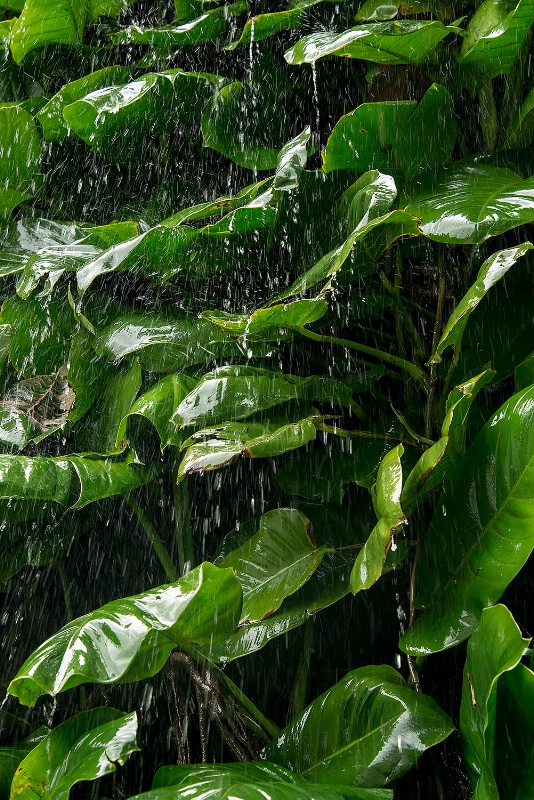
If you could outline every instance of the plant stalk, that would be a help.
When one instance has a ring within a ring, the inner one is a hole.
[[[306,705],[306,697],[314,629],[314,617],[312,614],[304,625],[304,638],[302,650],[298,665],[289,707],[289,721],[302,712]]]
[[[131,509],[153,548],[162,566],[169,581],[173,582],[177,581],[180,575],[156,529],[146,513],[137,500],[131,493],[124,498],[127,505]]]
[[[176,535],[179,569],[182,576],[186,574],[195,566],[195,556],[190,524],[190,508],[187,478],[178,483],[177,479],[179,464],[179,449],[173,445],[171,449],[171,475],[173,486],[173,497]]]

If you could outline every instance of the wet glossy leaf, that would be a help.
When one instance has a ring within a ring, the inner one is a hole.
[[[528,387],[534,384],[534,352],[523,361],[515,368],[515,386],[517,392]]]
[[[518,664],[514,669],[506,673],[499,679],[498,694],[497,728],[495,750],[496,775],[502,797],[512,800],[528,800],[534,776],[534,729],[533,720],[534,698],[534,672],[523,664]]]
[[[80,486],[79,493],[71,509],[80,508],[90,503],[109,497],[129,492],[153,480],[161,470],[162,465],[158,463],[144,465],[118,461],[93,459],[76,456],[69,456],[67,460],[74,470],[79,480]]]
[[[428,493],[453,473],[465,451],[466,428],[467,418],[472,404],[480,390],[492,380],[495,374],[493,370],[489,369],[454,388],[447,399],[444,419],[441,429],[441,435],[437,442],[424,452],[407,477],[402,490],[401,504],[407,515],[424,500]]]
[[[417,605],[427,609],[401,639],[401,646],[406,652],[419,654],[439,651],[455,645],[469,637],[478,625],[482,609],[497,602],[507,586],[526,561],[534,546],[532,519],[534,515],[532,488],[534,477],[534,441],[531,434],[534,410],[534,389],[530,387],[510,398],[486,424],[467,452],[459,469],[452,474],[438,503],[431,526],[423,541],[419,570],[417,574]]]
[[[497,252],[491,256],[482,264],[475,283],[462,298],[445,324],[442,334],[432,359],[435,363],[439,363],[444,350],[448,347],[455,344],[460,340],[470,315],[492,286],[503,277],[510,268],[516,263],[518,259],[534,247],[529,241],[518,246]]]
[[[225,367],[221,367],[205,375],[194,390],[181,402],[171,421],[179,427],[206,425],[214,425],[218,423],[243,419],[256,413],[292,400],[318,401],[339,403],[345,405],[351,405],[352,390],[349,384],[324,376],[314,376],[302,379],[296,376],[285,375],[265,369],[237,365]]]
[[[288,770],[265,761],[259,764],[228,764],[162,767],[155,776],[153,790],[137,797],[146,800],[171,800],[171,798],[192,798],[196,800],[208,797],[214,800],[222,800],[230,794],[237,800],[258,800],[267,797],[277,800],[300,800],[306,798],[313,800],[391,800],[393,794],[388,790],[370,790],[339,786],[319,786],[311,784]]]
[[[64,424],[74,402],[75,395],[66,378],[66,368],[62,368],[59,372],[52,375],[37,376],[17,383],[9,389],[0,401],[0,408],[15,412],[26,418],[31,426],[42,432],[55,428]]]
[[[353,568],[350,581],[351,591],[355,594],[363,589],[367,589],[376,582],[382,573],[388,551],[394,544],[393,536],[398,527],[406,522],[405,516],[400,504],[400,500],[402,488],[402,474],[401,457],[404,451],[403,445],[398,445],[385,456],[379,466],[376,482],[373,487],[373,499],[378,520],[363,548],[358,555]]]
[[[52,97],[36,116],[43,129],[44,138],[48,141],[58,141],[69,134],[69,128],[63,116],[63,111],[66,106],[83,98],[91,92],[122,84],[127,80],[131,73],[129,68],[121,66],[110,66],[91,73],[79,79],[66,84],[59,92]]]
[[[195,380],[184,374],[171,374],[162,379],[137,399],[123,419],[118,435],[122,435],[122,430],[126,430],[127,418],[132,415],[140,415],[148,419],[155,427],[160,437],[162,450],[169,445],[181,445],[183,437],[177,431],[175,426],[169,422],[172,415],[181,402],[193,389],[196,384]]]
[[[441,242],[472,244],[481,243],[487,239],[534,220],[534,177],[524,180],[516,173],[508,169],[482,165],[452,167],[440,175],[437,180],[433,178],[418,192],[410,197],[405,209],[422,220],[422,231],[430,239]]]
[[[179,482],[188,474],[213,470],[229,464],[239,457],[252,458],[274,457],[298,448],[316,438],[316,425],[320,418],[316,416],[290,421],[295,415],[303,412],[297,407],[293,414],[279,414],[266,420],[257,422],[252,418],[243,423],[233,422],[197,432],[183,444],[181,448],[188,447],[178,471]]]
[[[74,8],[64,0],[27,0],[21,14],[13,28],[11,42],[11,52],[16,63],[20,64],[26,55],[33,49],[50,43],[75,45],[81,43],[87,18],[88,4],[77,4]]]
[[[55,694],[86,682],[100,683],[129,682],[149,677],[161,669],[174,648],[180,644],[215,642],[232,632],[240,618],[242,598],[241,586],[231,570],[221,570],[206,562],[174,583],[128,598],[113,601],[95,611],[68,624],[35,651],[20,669],[9,685],[9,692],[26,705],[33,705],[42,694]]]
[[[233,50],[240,45],[263,40],[272,36],[279,32],[299,27],[306,9],[323,1],[321,0],[301,0],[301,2],[295,3],[288,10],[261,14],[248,19],[241,33],[240,37],[225,48],[227,50]]]
[[[312,539],[312,526],[308,519],[296,509],[276,509],[262,516],[259,532],[237,550],[227,555],[220,565],[224,568],[232,568],[243,589],[243,604],[241,624],[262,619],[270,615],[278,609],[285,597],[294,593],[310,576],[317,568],[325,553],[325,547],[317,548]]]
[[[437,3],[433,0],[388,0],[385,2],[382,0],[367,0],[359,9],[354,19],[359,22],[376,21],[385,21],[393,19],[400,13],[405,16],[409,16],[416,13],[436,13],[436,6],[442,7],[441,3]]]
[[[285,728],[277,741],[273,740],[264,750],[265,756],[276,763],[289,766],[302,776],[321,784],[331,782],[372,788],[389,784],[413,766],[423,751],[446,738],[453,730],[452,722],[431,698],[407,688],[400,674],[388,666],[371,666],[354,670],[317,699]]]
[[[328,308],[327,300],[320,298],[309,300],[301,300],[285,304],[279,304],[257,310],[250,315],[242,314],[233,314],[217,311],[202,311],[201,318],[206,319],[231,335],[247,335],[251,333],[258,333],[264,330],[278,327],[299,328],[314,322],[323,317]]]
[[[423,171],[440,167],[450,158],[456,140],[456,129],[452,99],[444,87],[434,84],[427,91],[420,102],[404,100],[383,102],[364,103],[351,113],[341,117],[334,128],[323,152],[323,165],[326,173],[338,169],[396,171],[400,170],[411,178]],[[427,139],[427,145],[422,152],[420,146],[422,136]]]
[[[126,715],[112,708],[95,708],[77,715],[63,723],[49,733],[26,757],[17,770],[11,789],[11,796],[26,800],[67,800],[72,786],[80,781],[93,780],[115,771],[117,766],[123,764],[131,754],[139,749],[136,744],[137,718],[135,713]]]
[[[464,69],[477,86],[498,76],[509,73],[516,57],[532,26],[534,15],[534,3],[530,0],[521,0],[511,5],[491,0],[485,0],[470,20],[462,46],[460,56],[460,62]]]
[[[500,800],[495,778],[495,764],[497,755],[495,748],[497,682],[502,674],[515,668],[530,640],[522,638],[521,633],[508,609],[502,604],[483,610],[480,620],[480,624],[468,643],[466,664],[464,669],[460,715],[460,730],[466,762],[469,766],[474,790],[474,797],[486,800]]]
[[[450,32],[457,29],[445,26],[440,21],[419,21],[408,20],[402,21],[373,23],[362,25],[340,33],[313,33],[303,38],[284,54],[289,64],[314,63],[321,58],[331,55],[341,56],[372,61],[381,64],[396,64],[421,63]]]
[[[135,25],[113,34],[112,41],[116,44],[140,44],[175,47],[196,45],[218,39],[224,33],[227,23],[220,9],[214,9],[205,13],[193,20],[177,25],[173,24],[157,28],[142,28]]]
[[[35,195],[39,186],[40,178],[39,170],[41,157],[41,145],[35,124],[30,114],[22,108],[14,106],[0,107],[0,220],[8,217],[16,206]]]
[[[210,97],[222,80],[217,76],[205,73],[188,73],[178,68],[159,73],[149,73],[127,84],[94,91],[66,106],[63,110],[63,117],[72,131],[90,145],[91,149],[122,161],[130,157],[131,147],[141,147],[155,137],[177,125],[188,126],[197,119],[202,101]]]
[[[278,155],[272,186],[273,191],[291,191],[297,187],[308,157],[308,152],[307,148],[311,137],[311,130],[309,126],[304,129],[302,133],[292,139],[282,147]]]

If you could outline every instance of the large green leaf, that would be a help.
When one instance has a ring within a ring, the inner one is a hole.
[[[268,759],[291,768],[303,776],[318,783],[339,783],[364,787],[379,787],[389,784],[412,767],[422,752],[446,738],[453,730],[452,722],[431,698],[407,688],[399,673],[387,666],[361,667],[351,672],[311,704],[284,729],[279,738],[266,746],[264,753]]]
[[[85,711],[69,719],[50,732],[24,759],[17,770],[11,788],[11,797],[23,800],[68,800],[71,787],[81,781],[93,780],[115,771],[118,765],[122,765],[131,754],[139,749],[136,744],[137,718],[135,713],[125,714],[112,708],[104,707]]]
[[[267,797],[277,800],[300,800],[306,798],[313,800],[392,800],[392,794],[390,790],[377,789],[373,790],[334,785],[322,786],[311,784],[293,773],[275,764],[264,762],[258,764],[252,763],[162,767],[155,776],[152,790],[138,796],[138,800],[168,800],[172,798],[190,798],[197,800],[208,797],[214,800],[222,800],[230,796],[238,800],[258,800]]]
[[[448,347],[456,344],[462,335],[470,315],[492,286],[499,281],[516,262],[522,256],[534,247],[529,241],[516,247],[499,251],[491,256],[482,264],[475,283],[462,298],[449,318],[446,323],[432,359],[435,363],[439,363],[444,350]]]
[[[262,516],[259,532],[238,549],[228,554],[221,563],[222,568],[232,568],[243,589],[243,605],[241,623],[247,623],[256,620],[260,620],[276,611],[280,606],[285,597],[294,593],[310,576],[317,568],[325,552],[325,547],[317,548],[312,539],[312,525],[306,517],[295,509],[276,509]]]
[[[81,43],[88,14],[88,3],[74,3],[69,0],[26,0],[22,13],[13,27],[11,41],[11,52],[16,63],[20,64],[24,58],[32,49],[49,44],[62,44],[75,45]]]
[[[398,445],[385,456],[379,466],[376,482],[373,488],[373,499],[378,520],[363,548],[358,555],[353,568],[350,581],[351,591],[355,594],[363,589],[367,589],[377,581],[382,574],[387,554],[391,547],[395,546],[393,538],[396,530],[406,522],[405,516],[400,504],[400,500],[402,488],[402,474],[401,457],[405,451],[402,445]]]
[[[35,194],[39,184],[39,169],[41,157],[41,145],[35,124],[30,114],[19,106],[5,106],[0,108],[0,220],[9,216],[14,208]]]
[[[69,128],[63,116],[63,111],[65,107],[83,98],[92,92],[121,84],[130,76],[131,69],[121,66],[110,66],[94,72],[79,79],[66,84],[59,92],[52,97],[36,116],[43,129],[44,136],[47,141],[58,141],[69,134]]]
[[[401,20],[403,21],[371,23],[353,28],[342,33],[314,33],[304,37],[285,53],[285,57],[289,64],[315,63],[318,59],[331,55],[341,56],[372,61],[381,64],[420,64],[450,32],[458,30],[453,27],[447,27],[438,21],[425,21]]]
[[[179,427],[213,425],[223,422],[240,420],[262,411],[292,400],[298,400],[332,402],[351,406],[352,390],[349,384],[326,376],[313,376],[305,378],[273,372],[266,369],[245,366],[234,365],[219,368],[205,375],[193,391],[181,402],[171,420]]]
[[[145,146],[155,137],[177,126],[189,127],[198,117],[202,101],[208,99],[223,79],[207,73],[189,73],[177,68],[159,73],[149,73],[136,80],[121,86],[114,86],[94,91],[64,107],[63,116],[69,127],[74,133],[88,143],[94,151],[111,157],[122,162],[130,158],[131,149]]]
[[[429,178],[419,191],[409,197],[405,209],[422,220],[422,230],[425,235],[435,241],[459,244],[478,244],[490,237],[499,235],[511,229],[534,220],[534,178],[523,179],[510,169],[481,165],[456,165],[443,172],[437,178]]]
[[[459,469],[452,474],[438,503],[431,526],[423,540],[417,578],[417,606],[428,608],[401,639],[401,646],[406,652],[421,654],[439,651],[453,646],[466,639],[477,627],[483,608],[497,602],[507,586],[526,561],[534,546],[533,520],[534,444],[532,429],[534,418],[534,388],[530,387],[510,398],[486,424],[467,452]]]
[[[274,305],[258,309],[250,315],[244,314],[231,314],[219,311],[206,311],[201,313],[201,318],[208,320],[231,335],[246,335],[260,332],[266,329],[279,328],[299,328],[316,321],[324,315],[328,308],[328,303],[323,297],[309,300],[300,300],[290,303]]]
[[[499,800],[499,794],[495,780],[495,765],[497,754],[495,748],[497,682],[502,674],[514,668],[518,664],[529,641],[522,638],[521,633],[511,614],[505,606],[497,605],[483,610],[479,626],[468,643],[466,664],[464,669],[460,715],[460,727],[465,759],[471,774],[474,791],[473,797],[477,800]]]
[[[174,648],[183,643],[209,644],[227,636],[236,626],[241,615],[242,588],[231,570],[222,570],[206,562],[175,582],[132,597],[113,601],[95,611],[68,624],[35,651],[22,666],[7,689],[24,704],[33,706],[42,694],[55,694],[86,682],[107,683],[136,681],[153,675],[161,669]]]
[[[501,0],[485,0],[470,20],[462,46],[460,56],[460,63],[464,69],[468,83],[479,85],[501,75],[509,73],[534,21],[534,0],[520,0],[516,2],[508,3]]]
[[[365,103],[339,120],[331,133],[323,153],[323,167],[325,172],[341,169],[396,171],[400,170],[411,178],[426,170],[440,168],[451,156],[456,137],[456,128],[452,98],[444,87],[434,84],[427,90],[420,102],[406,100]],[[421,151],[421,136],[427,140],[427,146]]]
[[[180,465],[178,473],[178,481],[182,480],[187,474],[212,470],[225,466],[241,456],[248,458],[262,458],[278,456],[302,446],[316,438],[316,425],[320,418],[318,414],[295,420],[293,418],[303,412],[297,405],[292,414],[288,412],[294,408],[290,405],[286,413],[280,413],[265,420],[255,421],[254,417],[243,423],[233,422],[196,432],[190,439],[183,443],[182,448],[188,448]]]
[[[528,800],[534,778],[534,672],[523,664],[518,664],[514,669],[504,674],[499,681],[498,694],[497,731],[495,753],[496,774],[502,798],[509,800]]]

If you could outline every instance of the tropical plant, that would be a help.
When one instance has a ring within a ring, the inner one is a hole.
[[[259,0],[0,0],[0,219],[0,486],[1,678],[6,692],[0,704],[0,800],[142,797],[146,800],[197,798],[360,800],[425,797],[530,800],[534,783],[534,687],[525,593],[531,586],[528,560],[534,546],[534,430],[533,245],[527,240],[534,217],[534,91],[531,73],[534,0],[397,0],[264,2]]]

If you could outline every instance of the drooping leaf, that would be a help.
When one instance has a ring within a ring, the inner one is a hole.
[[[341,199],[341,206],[346,216],[350,231],[367,224],[372,220],[383,216],[388,213],[397,195],[397,190],[394,179],[390,175],[384,174],[377,170],[370,170],[361,176],[344,193]]]
[[[119,461],[86,458],[79,456],[69,456],[67,460],[74,470],[79,480],[80,486],[79,493],[71,507],[72,509],[80,508],[92,502],[117,495],[125,494],[153,480],[161,472],[162,464],[158,463],[144,465]]]
[[[350,587],[354,594],[373,585],[382,574],[387,554],[393,543],[393,536],[398,527],[406,522],[405,516],[400,504],[400,500],[402,488],[402,468],[400,459],[404,451],[403,445],[398,445],[385,456],[379,466],[376,483],[372,488],[375,508],[378,520],[363,548],[357,556],[351,575]]]
[[[64,461],[41,457],[32,458],[21,456],[1,455],[0,460],[0,497],[8,499],[49,500],[57,502],[64,506],[68,504],[71,491],[72,473],[68,463]]]
[[[456,137],[456,130],[452,98],[444,87],[434,84],[427,91],[420,102],[406,100],[365,103],[339,120],[331,133],[323,153],[323,167],[326,173],[338,169],[374,169],[387,172],[400,170],[411,178],[424,171],[441,167],[451,156]],[[421,136],[427,141],[426,147],[421,151]]]
[[[465,759],[470,771],[474,790],[474,797],[486,800],[500,800],[495,777],[495,765],[497,754],[495,748],[497,682],[502,674],[513,669],[518,664],[529,641],[522,638],[521,633],[508,609],[501,604],[482,611],[479,626],[468,643],[466,664],[464,669],[460,715],[460,729]]]
[[[71,3],[66,0],[26,0],[24,7],[13,28],[11,39],[11,52],[16,63],[20,64],[24,58],[32,49],[49,44],[63,44],[72,45],[81,44],[87,19],[88,3]]]
[[[491,256],[482,264],[475,283],[462,298],[449,318],[446,323],[432,359],[433,363],[439,363],[444,350],[448,347],[456,344],[462,335],[470,315],[492,286],[503,277],[510,268],[516,263],[518,259],[534,247],[529,241],[519,246],[499,251]]]
[[[515,388],[517,392],[528,387],[534,384],[534,351],[515,368]]]
[[[312,539],[311,523],[305,516],[295,509],[276,509],[262,516],[259,532],[238,549],[227,555],[220,565],[224,568],[232,568],[243,589],[243,606],[241,620],[242,624],[256,620],[260,620],[276,611],[280,606],[285,597],[294,593],[310,576],[317,568],[325,552],[325,547],[317,548]]]
[[[48,141],[57,141],[69,135],[69,128],[63,116],[63,111],[66,106],[81,99],[92,92],[121,84],[127,80],[131,72],[129,68],[116,65],[101,69],[84,76],[84,77],[66,84],[59,92],[52,97],[36,116],[43,129],[44,138]]]
[[[221,800],[229,795],[238,800],[258,800],[267,796],[273,800],[303,800],[308,797],[312,800],[392,800],[391,790],[371,790],[335,785],[319,786],[311,784],[290,771],[269,762],[263,762],[258,764],[252,763],[162,767],[155,776],[152,790],[136,797],[140,800],[166,800],[189,797],[195,800],[206,797]]]
[[[263,40],[272,36],[282,31],[300,27],[300,24],[307,8],[309,8],[323,1],[321,0],[300,0],[300,2],[294,3],[291,8],[283,11],[263,13],[248,19],[239,37],[224,49],[229,50],[233,50],[240,45]]]
[[[534,17],[534,3],[530,0],[521,0],[512,4],[490,0],[486,0],[479,7],[469,22],[460,53],[460,63],[467,74],[467,81],[478,86],[498,76],[509,73],[520,50],[532,26]]]
[[[273,191],[290,191],[294,189],[298,186],[300,176],[304,169],[308,156],[307,147],[311,137],[311,130],[308,125],[302,132],[284,145],[281,149],[278,154],[272,185]]]
[[[290,403],[286,413],[271,414],[268,419],[256,421],[254,417],[243,423],[234,422],[199,431],[183,443],[182,448],[188,447],[178,470],[179,481],[189,474],[217,469],[230,463],[241,456],[247,458],[259,458],[274,457],[298,448],[316,439],[316,424],[321,417],[314,415],[292,421],[308,409],[294,408]]]
[[[532,486],[534,478],[534,441],[532,434],[534,411],[534,389],[531,387],[511,397],[486,424],[467,452],[459,469],[453,472],[438,503],[430,528],[422,543],[420,565],[417,574],[416,605],[427,609],[401,639],[401,648],[409,653],[425,654],[449,648],[468,638],[478,625],[483,608],[496,603],[513,577],[518,573],[534,547]]]
[[[11,797],[17,797],[23,800],[68,800],[71,787],[80,781],[93,780],[115,771],[118,764],[122,765],[131,754],[139,749],[136,744],[137,714],[124,714],[112,708],[103,707],[85,711],[62,723],[48,734],[24,759],[17,770],[11,788]]]
[[[506,137],[504,143],[505,148],[514,148],[527,147],[532,144],[534,137],[534,87],[526,97],[522,106],[517,112],[516,118],[506,133]]]
[[[424,235],[435,241],[459,244],[478,244],[490,237],[499,235],[509,230],[534,220],[534,178],[523,180],[517,173],[505,168],[482,165],[458,165],[446,170],[437,178],[429,179],[422,189],[410,197],[405,210],[423,220],[421,227]]]
[[[528,800],[534,776],[534,730],[533,719],[534,697],[534,672],[523,664],[518,664],[514,669],[503,674],[499,680],[497,705],[497,725],[495,751],[495,764],[497,781],[500,791],[500,797],[512,800]]]
[[[304,37],[285,53],[285,57],[289,64],[315,63],[318,59],[331,55],[341,56],[372,61],[381,64],[420,64],[451,31],[456,31],[455,27],[447,27],[438,21],[425,21],[403,20],[404,21],[370,23],[353,28],[342,33],[313,33]]]
[[[370,788],[388,785],[413,766],[423,751],[446,738],[453,730],[452,722],[431,698],[407,688],[400,674],[389,666],[369,666],[352,671],[310,705],[283,730],[278,740],[274,740],[264,748],[264,755],[273,762],[288,766],[304,777],[320,784],[332,782]]]
[[[231,314],[219,311],[206,311],[201,313],[200,318],[208,320],[231,335],[247,335],[251,333],[258,333],[266,329],[277,328],[299,328],[316,321],[325,315],[329,305],[323,297],[309,300],[300,300],[286,304],[278,304],[268,307],[258,309],[250,315],[244,314]]]
[[[2,106],[0,110],[0,220],[7,218],[16,206],[35,195],[39,186],[40,176],[39,171],[41,156],[41,145],[35,123],[30,114],[19,106]]]
[[[446,478],[451,475],[465,451],[466,423],[470,408],[479,391],[492,380],[495,374],[493,370],[489,369],[453,389],[447,399],[444,419],[439,440],[425,451],[407,477],[402,490],[401,504],[407,515],[425,498],[431,490],[436,488]]]
[[[42,694],[55,694],[86,682],[107,683],[136,681],[153,675],[161,669],[171,652],[180,643],[208,643],[225,637],[236,627],[241,612],[242,588],[231,570],[222,570],[206,562],[175,582],[138,595],[113,601],[95,611],[68,624],[36,650],[22,666],[7,689],[24,704],[33,706]]]
[[[207,73],[188,73],[178,68],[159,73],[150,73],[124,85],[96,90],[64,107],[63,116],[69,127],[75,134],[88,143],[94,151],[122,161],[130,158],[131,148],[141,148],[156,136],[177,125],[187,128],[197,119],[202,102],[211,96],[215,88],[221,84],[221,78]]]

